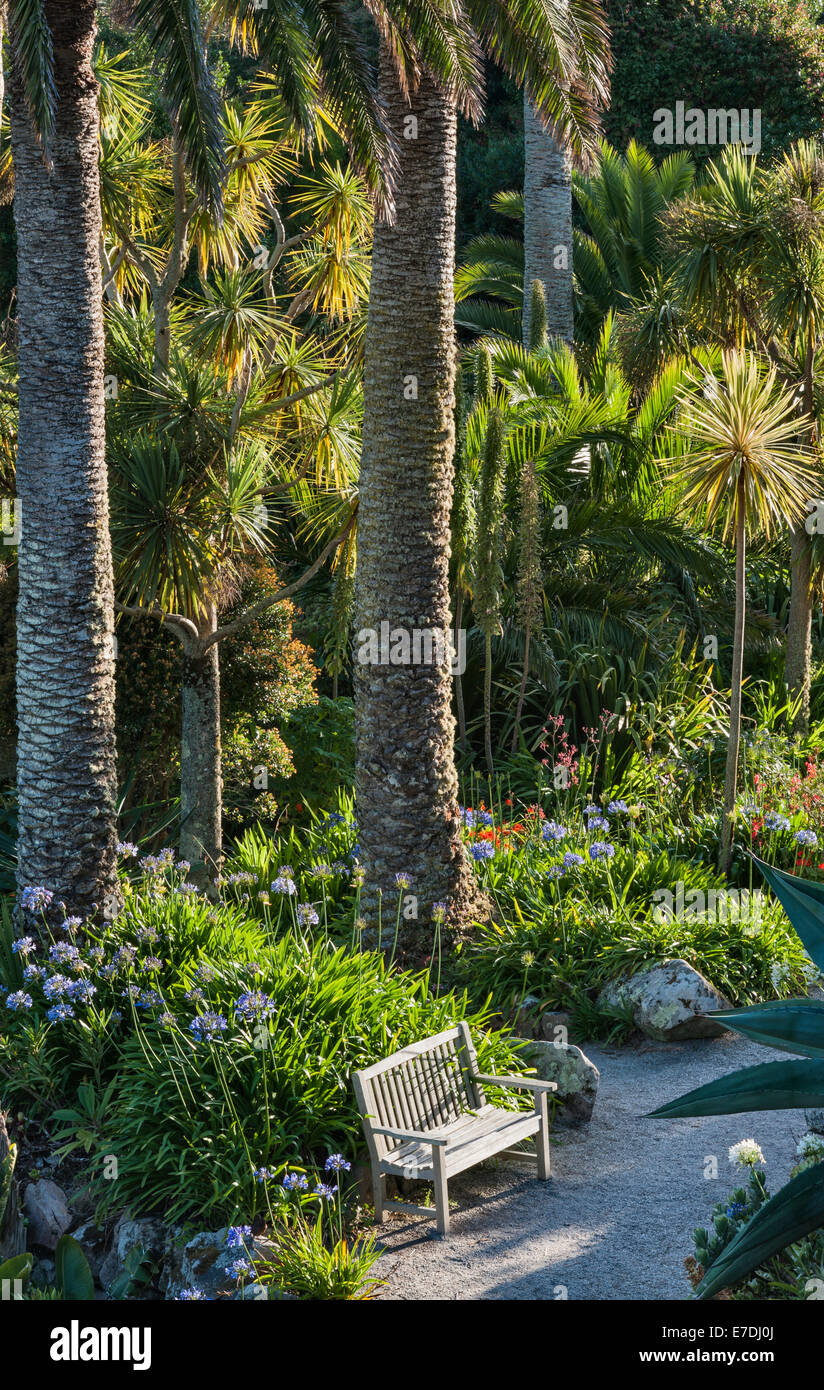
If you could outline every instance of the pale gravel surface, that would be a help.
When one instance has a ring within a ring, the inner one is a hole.
[[[800,1110],[681,1120],[644,1119],[645,1113],[690,1089],[743,1066],[776,1059],[776,1053],[728,1034],[718,1039],[678,1044],[644,1043],[630,1048],[584,1044],[584,1051],[602,1072],[592,1123],[581,1130],[554,1130],[552,1146],[552,1179],[540,1184],[529,1165],[506,1159],[471,1170],[450,1181],[451,1233],[446,1239],[431,1238],[434,1222],[395,1213],[378,1230],[385,1250],[375,1272],[388,1282],[380,1297],[398,1300],[538,1300],[558,1298],[564,1286],[570,1299],[684,1299],[689,1292],[682,1260],[692,1252],[691,1234],[695,1226],[706,1224],[713,1203],[723,1199],[736,1184],[727,1149],[742,1138],[754,1137],[765,1150],[769,1188],[774,1191],[790,1176],[796,1141],[807,1128]],[[704,1178],[706,1156],[717,1155],[719,1179]]]

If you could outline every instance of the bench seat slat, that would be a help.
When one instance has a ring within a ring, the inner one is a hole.
[[[506,1111],[496,1107],[488,1106],[475,1115],[466,1115],[444,1127],[433,1127],[432,1134],[440,1138],[447,1137],[449,1142],[443,1151],[447,1176],[456,1174],[522,1139],[532,1136],[538,1131],[540,1120],[534,1113]],[[381,1169],[388,1174],[410,1178],[433,1178],[432,1148],[427,1144],[414,1141],[403,1143],[387,1153],[381,1162]]]

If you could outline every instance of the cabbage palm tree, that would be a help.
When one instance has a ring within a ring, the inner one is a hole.
[[[390,53],[403,45],[386,30],[380,65],[380,92],[398,153],[395,221],[376,225],[365,354],[364,429],[360,486],[355,632],[378,633],[384,621],[393,629],[449,633],[449,526],[453,488],[455,351],[454,312],[455,179],[457,110],[478,115],[480,46],[524,85],[539,112],[580,152],[596,137],[592,104],[585,91],[576,5],[553,0],[464,0],[451,6],[457,59],[447,81],[431,68],[400,78]],[[473,876],[463,851],[455,769],[451,676],[446,664],[362,665],[355,666],[356,784],[360,845],[367,876],[362,901],[366,919],[376,923],[380,901],[394,901],[398,874],[411,878],[419,918],[408,922],[400,948],[431,950],[432,904],[445,903],[454,922],[470,920],[477,904]]]
[[[116,871],[113,593],[104,444],[103,342],[97,92],[91,65],[95,30],[95,0],[48,0],[41,6],[13,0],[8,9],[12,61],[9,85],[18,255],[19,406],[17,488],[23,519],[19,558],[17,702],[18,708],[18,886],[43,885],[76,914],[117,903]]]
[[[17,486],[24,519],[19,561],[18,674],[19,885],[44,884],[73,913],[116,904],[115,820],[113,580],[108,525],[104,440],[102,288],[98,102],[92,63],[97,8],[95,0],[8,0],[11,124],[18,243],[19,431]],[[386,206],[392,154],[366,51],[348,7],[335,0],[301,0],[265,8],[250,0],[220,0],[205,9],[208,33],[222,25],[271,72],[296,122],[309,132],[322,99],[348,139],[353,156]],[[220,220],[225,164],[219,102],[206,57],[207,46],[199,0],[137,0],[131,17],[148,41],[161,82],[172,134],[176,214],[170,251],[153,292],[161,341],[158,366],[166,360],[164,308],[183,271],[194,218],[204,215]],[[443,48],[440,0],[421,0],[414,13],[431,21],[407,56],[437,62]],[[401,0],[382,0],[381,10],[406,12]]]
[[[575,147],[562,132],[542,119],[525,92],[524,107],[524,344],[530,344],[531,301],[529,292],[535,280],[545,285],[548,336],[571,344],[573,337],[573,256],[572,189]],[[590,109],[585,118],[590,124],[592,108],[605,107],[608,101],[609,37],[605,12],[597,0],[587,0],[574,6],[576,41],[569,55],[568,87],[574,88],[573,72],[579,76],[578,94]]]
[[[669,228],[676,288],[686,308],[697,315],[706,332],[727,343],[747,344],[769,355],[786,387],[796,389],[806,425],[799,424],[800,443],[810,444],[813,402],[813,364],[824,321],[824,155],[816,142],[800,140],[773,169],[766,170],[731,146],[709,168],[709,179],[670,211]],[[785,676],[789,693],[800,698],[797,726],[806,727],[809,715],[812,604],[811,543],[802,511],[792,529],[790,610],[787,630]],[[808,500],[819,494],[820,484],[813,484]]]
[[[798,412],[792,394],[777,382],[775,368],[765,371],[754,354],[733,350],[724,353],[721,380],[707,375],[694,381],[695,392],[685,397],[682,424],[690,446],[676,473],[683,486],[683,506],[703,509],[708,526],[719,520],[724,537],[733,536],[736,557],[735,620],[731,681],[730,721],[719,851],[719,872],[729,870],[739,757],[746,588],[746,545],[748,532],[761,530],[768,536],[783,524],[795,525],[803,515],[812,480],[809,467],[809,453],[798,446]]]

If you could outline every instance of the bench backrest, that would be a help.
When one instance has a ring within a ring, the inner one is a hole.
[[[353,1073],[353,1084],[364,1123],[364,1129],[372,1155],[380,1158],[399,1146],[397,1140],[371,1133],[371,1124],[403,1130],[428,1131],[448,1124],[468,1112],[477,1110],[486,1103],[483,1088],[471,1078],[478,1070],[477,1059],[468,1026],[463,1023],[408,1047],[363,1070]]]

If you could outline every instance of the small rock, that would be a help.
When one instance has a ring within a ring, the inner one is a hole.
[[[118,1221],[114,1230],[111,1249],[103,1261],[99,1273],[100,1282],[104,1288],[109,1288],[124,1271],[127,1257],[135,1248],[142,1248],[149,1258],[159,1261],[162,1257],[166,1242],[166,1232],[162,1222],[152,1219],[135,1220],[125,1212]]]
[[[101,1273],[106,1257],[106,1249],[107,1241],[105,1232],[98,1227],[93,1221],[86,1221],[70,1233],[81,1247],[85,1255],[94,1279],[101,1283]]]
[[[556,1082],[558,1088],[554,1095],[562,1105],[553,1118],[554,1123],[577,1127],[589,1122],[594,1108],[600,1076],[599,1070],[576,1045],[535,1040],[521,1054],[527,1065],[535,1069],[539,1079]]]
[[[30,1245],[36,1245],[54,1251],[61,1236],[69,1230],[74,1221],[63,1189],[49,1179],[41,1179],[26,1186],[23,1201],[24,1209],[28,1218],[28,1241]]]
[[[635,1025],[648,1037],[661,1041],[678,1041],[716,1036],[728,1030],[712,1019],[711,1014],[717,1010],[730,1008],[730,1004],[700,972],[683,960],[676,959],[661,963],[649,965],[634,975],[620,978],[609,983],[598,997],[598,1008],[617,1007],[627,1002],[632,1008]]]
[[[805,1119],[809,1130],[817,1134],[824,1134],[824,1110],[818,1109],[805,1110]]]
[[[545,1039],[554,1043],[564,1043],[568,1042],[568,1035],[572,1016],[568,1012],[560,1011],[549,1011],[542,1015],[540,1021],[540,1035]],[[561,1029],[566,1031],[562,1033],[555,1031]]]

